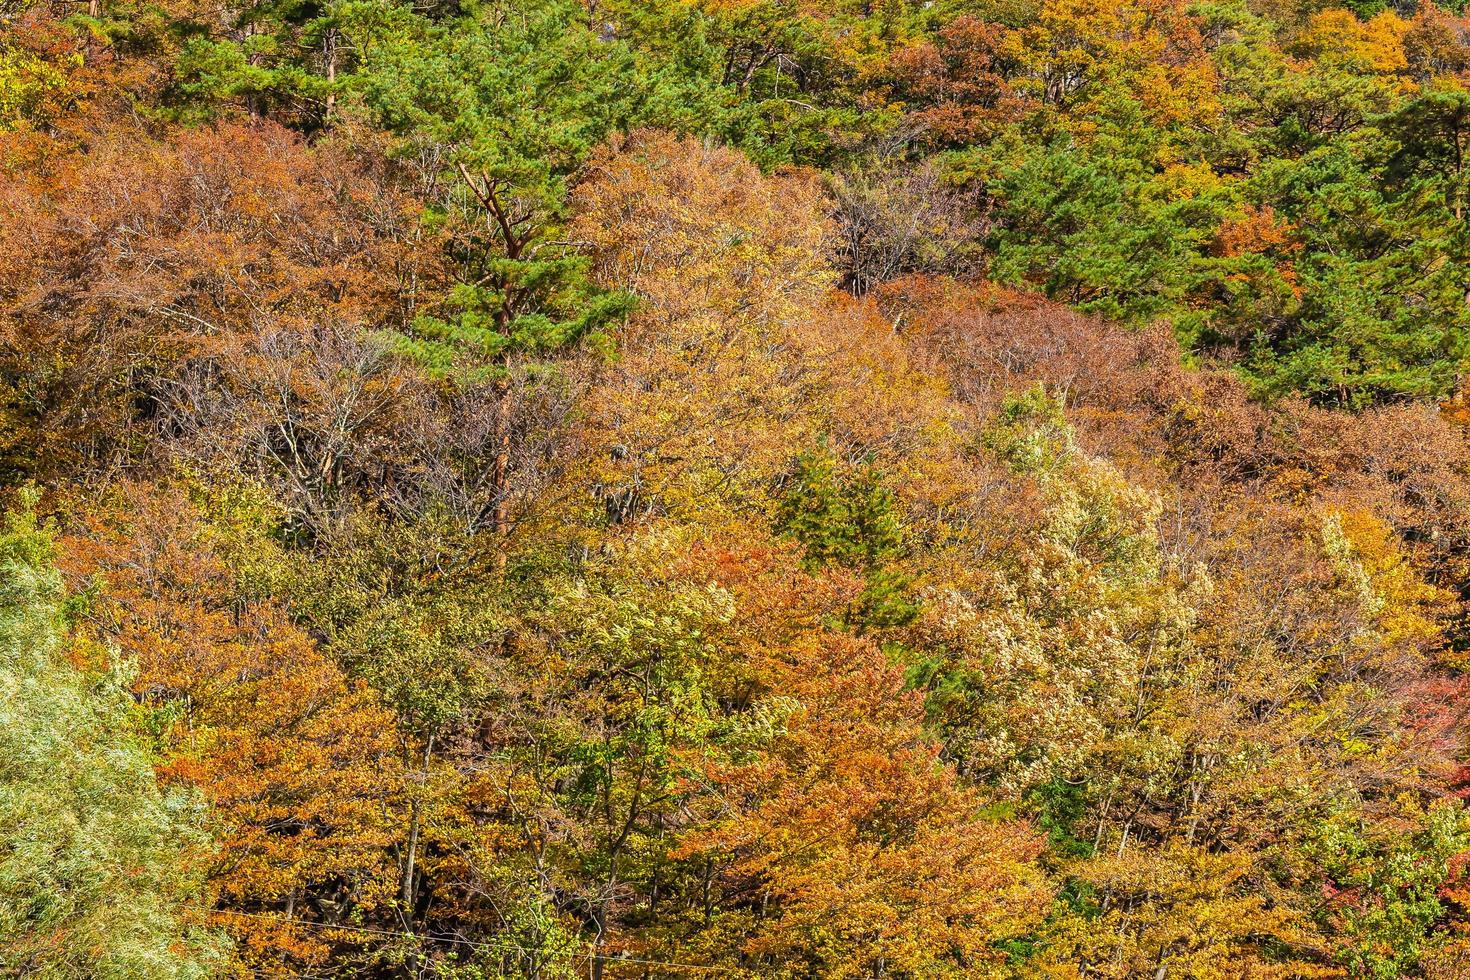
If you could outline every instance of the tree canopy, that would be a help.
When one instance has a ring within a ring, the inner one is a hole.
[[[1470,840],[1466,601],[1470,596],[1470,259],[1465,228],[1470,117],[1470,23],[1453,7],[1263,0],[832,0],[220,0],[0,0],[0,513],[0,975],[130,978],[937,980],[1459,980],[1470,975]]]

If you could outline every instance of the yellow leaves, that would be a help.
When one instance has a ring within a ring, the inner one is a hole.
[[[823,258],[829,227],[815,182],[802,174],[766,179],[737,152],[646,130],[604,149],[590,164],[591,178],[578,189],[573,234],[597,247],[600,278],[635,290],[645,302],[625,333],[624,352],[610,370],[611,378],[592,397],[591,417],[600,421],[602,483],[676,509],[730,495],[759,494],[758,484],[800,440],[791,408],[810,390],[811,366],[793,360],[785,333],[823,294],[834,279]]]
[[[1100,906],[1097,917],[1064,913],[1043,940],[1041,955],[1021,972],[1026,977],[1069,977],[1082,975],[1117,980],[1160,975],[1191,980],[1303,980],[1307,978],[1342,976],[1341,971],[1298,961],[1279,963],[1262,940],[1268,938],[1277,944],[1302,945],[1312,940],[1296,926],[1293,910],[1270,902],[1259,883],[1251,878],[1255,871],[1253,855],[1230,852],[1213,852],[1174,843],[1156,850],[1123,849],[1073,867],[1073,871],[1090,887],[1090,900]]]
[[[35,115],[44,115],[43,108],[63,94],[67,84],[67,76],[54,66],[23,50],[7,49],[0,51],[0,128],[7,127]]]
[[[646,129],[609,145],[589,162],[590,179],[574,195],[573,235],[596,249],[598,274],[604,283],[632,289],[647,300],[651,315],[672,318],[722,316],[757,327],[776,323],[818,297],[834,280],[823,259],[830,228],[813,175],[794,173],[767,180],[740,153]]]
[[[1138,98],[1151,120],[1160,125],[1183,125],[1204,128],[1212,127],[1223,111],[1220,99],[1220,79],[1213,63],[1206,59],[1177,66],[1163,63],[1149,64],[1139,72],[1133,84]]]
[[[1404,49],[1404,40],[1412,25],[1391,10],[1385,10],[1366,22],[1360,21],[1353,12],[1343,9],[1335,8],[1316,12],[1293,43],[1292,50],[1296,53],[1323,63],[1388,75],[1406,72],[1408,64]]]
[[[1218,79],[1192,22],[1178,0],[1045,0],[1034,23],[1009,33],[1001,48],[1005,55],[1028,68],[1015,85],[1043,104],[1056,106],[1070,113],[1071,127],[1079,134],[1091,129],[1088,107],[1114,83],[1120,83],[1163,122],[1202,122],[1219,112]]]
[[[1393,648],[1431,648],[1443,642],[1442,621],[1454,605],[1454,594],[1424,581],[1402,550],[1397,536],[1385,522],[1364,510],[1355,509],[1331,515],[1324,529],[1324,538],[1361,576],[1368,594],[1365,605],[1383,634],[1383,642]]]

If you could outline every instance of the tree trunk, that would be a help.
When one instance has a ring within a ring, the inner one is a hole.
[[[337,62],[337,33],[334,27],[328,31],[324,40],[324,48],[326,79],[329,85],[325,103],[324,124],[329,121],[335,107],[335,86]]]
[[[400,886],[400,898],[404,907],[404,913],[408,923],[413,921],[416,892],[415,882],[416,858],[421,826],[421,802],[417,794],[411,803],[409,832],[404,854]],[[419,783],[421,788],[428,778],[428,771],[435,737],[431,735],[426,740],[422,760]]]
[[[403,865],[400,889],[400,896],[407,916],[412,919],[412,911],[415,899],[414,886],[414,878],[417,846],[420,829],[420,803],[416,798],[411,804],[410,826]]]
[[[496,382],[496,444],[492,474],[492,492],[494,496],[493,525],[495,532],[503,537],[509,533],[508,477],[511,442],[511,400],[509,377],[503,377]]]
[[[593,919],[597,930],[593,942],[591,958],[591,980],[602,980],[604,972],[604,962],[600,950],[605,928],[605,921],[606,909],[599,905],[593,913]]]

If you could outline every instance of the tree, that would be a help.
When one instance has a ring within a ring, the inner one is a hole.
[[[1379,133],[1367,133],[1358,141],[1339,140],[1294,162],[1281,161],[1261,172],[1260,189],[1277,202],[1304,247],[1294,265],[1302,302],[1292,319],[1256,339],[1245,366],[1264,391],[1274,394],[1293,392],[1344,406],[1361,406],[1379,398],[1447,393],[1467,348],[1465,233],[1451,215],[1458,192],[1443,178],[1392,181],[1383,169],[1390,150]],[[1400,165],[1412,163],[1412,142],[1399,158]]]
[[[911,581],[896,565],[903,552],[903,535],[892,494],[872,470],[838,474],[825,448],[798,458],[784,493],[778,501],[773,524],[778,533],[789,535],[805,546],[805,565],[812,571],[831,563],[856,569],[864,575],[865,586],[854,607],[844,614],[843,623],[860,633],[867,627],[903,626],[914,619],[919,609],[907,592]]]
[[[5,286],[0,292],[4,342],[0,347],[0,398],[16,425],[6,438],[6,468],[16,476],[58,477],[104,464],[157,460],[194,426],[173,409],[208,417],[220,363],[236,358],[251,337],[310,333],[309,324],[339,335],[401,322],[414,314],[413,289],[436,278],[431,252],[424,265],[411,243],[417,206],[378,152],[362,144],[326,141],[311,147],[275,124],[229,125],[152,137],[129,121],[105,120],[84,152],[68,145],[49,154],[47,193],[30,194],[28,178],[14,171],[0,175],[0,250]],[[108,244],[124,238],[131,246],[116,250]]]
[[[1182,980],[1296,980],[1341,976],[1332,966],[1311,962],[1311,953],[1320,956],[1320,948],[1310,933],[1300,928],[1289,909],[1273,905],[1267,893],[1244,880],[1252,864],[1248,856],[1175,846],[1152,852],[1102,858],[1090,864],[1069,890],[1076,898],[1040,931],[1037,955],[1019,970],[1021,977],[1073,976],[1079,969],[1101,978],[1155,977]]]
[[[1341,814],[1324,821],[1312,852],[1321,856],[1325,902],[1321,914],[1329,918],[1340,939],[1335,955],[1351,977],[1366,980],[1390,980],[1411,970],[1441,938],[1436,934],[1447,918],[1442,896],[1455,877],[1453,867],[1470,846],[1470,823],[1461,805],[1443,802],[1426,812],[1405,815],[1408,828],[1388,840],[1378,839]]]
[[[1420,180],[1432,181],[1443,188],[1444,203],[1459,221],[1463,217],[1466,191],[1465,182],[1466,155],[1470,148],[1470,93],[1448,91],[1427,93],[1404,106],[1380,124],[1386,135],[1396,140],[1399,148],[1387,160],[1387,176],[1402,187]]]
[[[741,976],[779,975],[792,968],[832,976],[987,974],[1004,960],[998,946],[1035,926],[1048,889],[1033,863],[1039,843],[1028,826],[988,811],[984,794],[958,780],[923,733],[921,699],[905,687],[901,670],[871,641],[813,628],[854,592],[851,584],[792,575],[791,556],[771,548],[720,544],[694,551],[695,570],[735,598],[736,618],[725,642],[746,653],[746,683],[737,713],[726,721],[690,777],[700,787],[688,806],[705,818],[682,831],[678,856],[707,862],[715,876],[708,893],[724,912],[703,938],[682,940],[685,948],[709,948]]]
[[[1058,143],[1031,156],[1002,180],[995,192],[1001,201],[993,243],[995,252],[989,272],[998,281],[1031,287],[1086,311],[1138,324],[1179,310],[1196,281],[1191,257],[1209,238],[1218,220],[1219,203],[1207,195],[1188,195],[1172,201],[1157,192],[1159,180],[1135,159],[1092,153],[1078,154],[1069,143]]]
[[[973,16],[961,16],[944,25],[932,40],[921,41],[894,51],[886,67],[894,92],[905,104],[910,118],[919,128],[920,141],[960,147],[978,142],[1001,131],[1006,124],[1022,117],[1028,104],[1014,91],[1013,80],[1019,73],[1018,54],[1010,30],[1003,24],[985,22]]]
[[[910,168],[900,146],[879,150],[832,175],[830,184],[837,224],[842,287],[861,297],[885,281],[913,272],[942,272],[958,275],[977,272],[981,264],[979,253],[987,228],[983,204],[973,192],[946,185],[943,174],[930,162]]]
[[[513,11],[490,4],[451,24],[396,38],[374,50],[356,83],[376,116],[444,168],[425,176],[436,184],[438,211],[450,230],[449,255],[455,265],[456,283],[442,300],[441,315],[422,316],[402,338],[403,349],[439,372],[452,372],[462,357],[471,371],[491,363],[506,371],[514,358],[537,358],[595,332],[627,311],[627,298],[598,288],[587,276],[588,257],[559,233],[567,180],[598,140],[636,113],[635,91],[620,82],[638,66],[623,44],[604,45],[583,21],[576,5],[550,0]]]
[[[202,928],[187,905],[201,900],[197,859],[207,845],[198,797],[179,789],[160,789],[143,743],[134,730],[135,717],[126,694],[127,667],[119,662],[108,674],[88,679],[64,658],[63,588],[52,562],[52,540],[35,523],[29,499],[21,511],[9,513],[0,541],[0,733],[4,760],[0,767],[0,898],[0,965],[17,975],[47,977],[142,978],[146,980],[190,980],[211,976],[226,948],[217,935]]]
[[[78,515],[76,531],[62,540],[62,563],[70,575],[100,592],[78,626],[94,643],[122,651],[135,667],[129,685],[152,730],[161,779],[200,795],[210,806],[214,846],[197,857],[221,911],[216,920],[237,939],[236,962],[255,974],[286,975],[353,954],[363,937],[323,929],[383,917],[397,892],[391,849],[395,814],[403,808],[404,787],[388,732],[393,720],[367,688],[352,683],[266,593],[269,582],[283,575],[283,559],[267,541],[274,510],[248,487],[200,489],[131,486],[120,487],[108,502]]]
[[[456,802],[464,776],[455,766],[454,743],[473,730],[489,690],[484,661],[487,649],[498,643],[504,628],[491,585],[486,581],[482,550],[441,508],[433,508],[411,520],[394,521],[363,507],[325,539],[323,556],[299,555],[277,586],[295,616],[322,638],[324,648],[350,678],[370,685],[394,721],[381,732],[397,749],[405,805],[392,815],[397,828],[390,848],[396,863],[395,896],[400,924],[412,929],[440,885],[426,869],[429,846],[453,843],[426,839],[425,828],[436,822],[452,824],[460,815],[443,816]]]
[[[548,0],[512,9],[491,3],[448,25],[394,37],[373,51],[356,83],[374,114],[428,164],[425,178],[435,190],[435,221],[443,224],[455,281],[436,306],[390,334],[396,349],[443,379],[492,379],[497,391],[497,442],[491,472],[495,530],[508,535],[515,377],[536,372],[548,357],[575,344],[605,341],[602,330],[628,313],[632,298],[620,290],[602,288],[589,276],[590,258],[562,232],[567,182],[592,147],[607,131],[636,119],[638,97],[652,81],[638,76],[639,65],[622,43],[605,44],[583,20],[580,5]]]

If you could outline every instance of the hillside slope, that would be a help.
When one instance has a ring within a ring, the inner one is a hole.
[[[0,4],[0,492],[19,514],[38,490],[48,529],[13,523],[68,583],[45,594],[47,666],[71,701],[107,694],[109,736],[127,750],[123,814],[176,805],[188,848],[98,836],[87,867],[128,870],[61,889],[113,910],[142,888],[149,916],[70,943],[52,907],[18,902],[0,929],[0,974],[96,976],[128,956],[153,955],[159,976],[550,978],[1462,978],[1470,975],[1464,608],[1470,589],[1470,443],[1455,383],[1462,306],[1457,170],[1398,185],[1404,122],[1450,102],[1462,46],[1453,14],[1085,4],[961,8],[516,4],[207,7],[95,4],[80,10]],[[3,864],[26,873],[26,823],[0,824]],[[1097,173],[1142,180],[1125,208]],[[1086,216],[1041,190],[1088,190]],[[1148,150],[1136,173],[1106,162]]]

